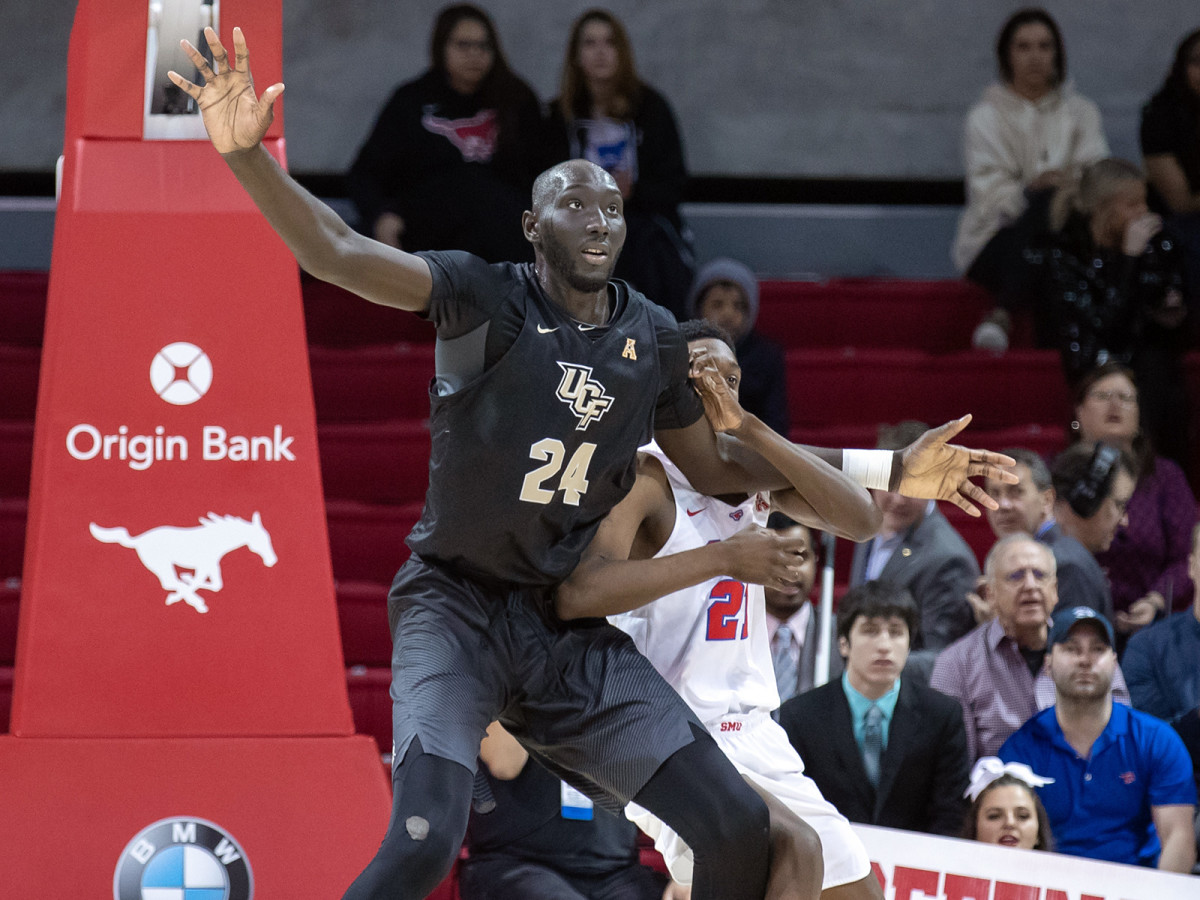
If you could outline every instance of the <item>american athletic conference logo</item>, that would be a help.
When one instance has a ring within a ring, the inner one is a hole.
[[[573,413],[579,420],[575,430],[584,431],[594,421],[598,421],[611,406],[614,398],[606,394],[604,386],[591,378],[593,370],[591,367],[557,361],[564,373],[556,392],[558,399],[568,405]]]
[[[160,820],[146,827],[133,838],[121,854],[114,875],[114,900],[250,900],[253,895],[253,878],[249,864],[241,847],[231,835],[214,822],[190,817],[174,817]]]

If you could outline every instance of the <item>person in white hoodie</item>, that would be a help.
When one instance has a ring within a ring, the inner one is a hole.
[[[1041,8],[1024,8],[1010,16],[999,33],[996,48],[1001,81],[988,87],[967,115],[964,138],[966,200],[951,254],[957,270],[995,295],[999,305],[976,329],[973,345],[999,350],[1006,349],[1011,323],[1009,311],[1019,292],[1010,290],[1005,276],[1015,270],[1025,243],[1044,220],[1050,194],[1068,178],[1077,175],[1082,166],[1110,155],[1098,106],[1066,84],[1066,58],[1061,33],[1055,20]]]

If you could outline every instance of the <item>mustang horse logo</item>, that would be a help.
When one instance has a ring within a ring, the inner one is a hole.
[[[232,515],[220,516],[212,512],[200,518],[198,527],[159,526],[134,536],[124,527],[103,528],[91,522],[89,528],[93,538],[105,543],[115,543],[135,550],[142,564],[156,577],[167,594],[165,602],[168,606],[182,600],[202,614],[208,611],[207,605],[197,592],[201,590],[218,592],[224,587],[219,563],[226,553],[244,546],[260,556],[265,566],[272,567],[278,562],[269,534],[263,526],[259,512],[255,512],[251,521]]]

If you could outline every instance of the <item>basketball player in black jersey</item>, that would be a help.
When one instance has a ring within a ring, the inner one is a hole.
[[[636,448],[652,435],[698,489],[712,494],[785,486],[780,474],[732,438],[715,436],[688,381],[687,349],[671,316],[622,283],[608,280],[626,234],[620,193],[608,173],[584,161],[567,162],[539,176],[522,226],[535,251],[535,264],[490,266],[464,252],[408,254],[357,234],[286,175],[261,144],[283,84],[254,93],[243,35],[235,28],[233,62],[211,28],[205,30],[215,67],[183,42],[206,84],[202,89],[171,72],[171,80],[199,103],[211,141],[304,269],[369,300],[423,315],[438,326],[437,373],[431,392],[432,450],[427,508],[407,541],[414,554],[397,575],[388,600],[393,638],[394,811],[381,848],[345,896],[420,898],[435,887],[455,859],[464,833],[479,743],[489,722],[497,718],[540,762],[614,812],[633,799],[672,826],[695,851],[695,900],[762,898],[768,863],[767,811],[683,703],[623,634],[598,619],[563,625],[549,613],[549,590],[572,570],[600,521],[634,481]],[[1008,458],[948,445],[965,418],[896,455],[891,480],[908,494],[951,500],[966,508],[991,501],[968,477],[1010,479]],[[758,583],[785,581],[794,565],[795,541],[772,532],[764,536]],[[840,466],[842,451],[822,451],[823,457]]]

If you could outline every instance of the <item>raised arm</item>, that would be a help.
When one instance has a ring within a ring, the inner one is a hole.
[[[376,303],[416,312],[428,310],[432,281],[426,261],[355,233],[335,212],[297,184],[260,144],[273,119],[273,105],[285,90],[282,82],[269,86],[259,98],[255,93],[249,67],[247,46],[240,28],[233,29],[235,59],[231,67],[226,51],[213,29],[205,28],[205,36],[215,61],[212,67],[188,41],[180,42],[206,83],[201,88],[172,71],[167,74],[173,83],[197,101],[209,137],[243,187],[306,271]]]
[[[869,493],[843,472],[775,432],[754,415],[744,411],[716,364],[701,347],[692,356],[692,378],[704,405],[706,416],[715,429],[734,435],[744,445],[757,453],[786,479],[788,487],[772,492],[772,504],[795,520],[808,526],[828,531],[854,541],[866,540],[878,531],[881,514]]]
[[[642,457],[634,487],[602,522],[576,569],[557,590],[556,611],[563,620],[612,615],[630,611],[658,598],[722,575],[794,593],[803,542],[802,537],[751,527],[723,541],[661,557],[653,557],[669,535],[674,522],[675,501],[661,463],[649,457]]]

